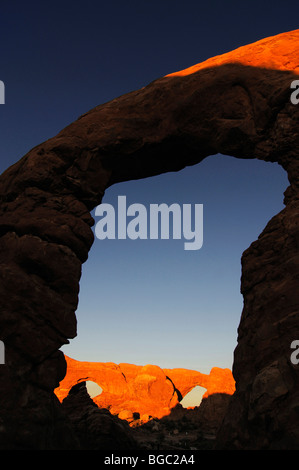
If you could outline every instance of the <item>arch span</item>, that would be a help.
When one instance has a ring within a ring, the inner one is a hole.
[[[0,177],[1,213],[1,331],[6,353],[6,362],[0,373],[0,408],[4,431],[1,447],[20,445],[37,447],[67,445],[60,440],[49,444],[47,422],[53,431],[60,425],[59,410],[53,391],[66,373],[65,357],[58,349],[76,335],[76,317],[81,269],[93,241],[91,209],[100,203],[106,188],[117,182],[150,176],[169,171],[176,171],[199,162],[209,155],[218,153],[241,158],[255,158],[278,163],[287,171],[290,185],[285,194],[285,208],[269,222],[259,237],[242,255],[242,291],[244,302],[233,369],[237,389],[217,440],[219,446],[226,448],[298,448],[299,436],[297,409],[299,386],[298,372],[290,360],[290,345],[298,335],[298,139],[298,107],[290,101],[290,85],[298,75],[298,44],[299,30],[268,38],[205,62],[190,70],[160,78],[142,89],[127,94],[93,109],[65,128],[56,136],[37,146]],[[32,421],[32,407],[39,410],[40,422]],[[26,399],[29,393],[35,403]]]
[[[65,356],[67,363],[67,374],[54,392],[61,402],[68,394],[74,385],[83,381],[91,380],[101,387],[102,393],[94,398],[95,403],[110,410],[112,414],[118,414],[125,411],[135,412],[142,416],[149,416],[160,418],[170,413],[171,409],[177,405],[197,384],[206,387],[205,397],[216,393],[234,394],[235,388],[235,382],[229,369],[212,368],[209,374],[203,374],[197,371],[178,368],[174,369],[162,369],[155,365],[147,365],[121,364],[78,361]]]

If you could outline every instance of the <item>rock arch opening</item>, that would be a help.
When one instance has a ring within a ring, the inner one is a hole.
[[[48,438],[41,431],[49,433],[46,421],[51,427],[51,436],[59,425],[59,405],[54,399],[54,389],[65,374],[65,360],[59,349],[76,335],[76,314],[81,267],[86,260],[93,241],[90,212],[101,201],[105,191],[116,183],[148,177],[188,167],[203,161],[208,155],[223,154],[246,160],[253,158],[279,164],[288,174],[289,185],[285,193],[285,208],[269,221],[258,237],[242,255],[241,291],[244,301],[238,332],[238,343],[234,353],[234,376],[238,385],[228,414],[217,437],[217,445],[229,448],[298,448],[299,436],[297,407],[299,392],[299,380],[297,372],[290,360],[290,344],[299,336],[298,321],[298,107],[290,101],[290,85],[298,76],[298,30],[268,38],[207,61],[188,70],[163,77],[140,89],[92,109],[52,138],[34,148],[0,177],[1,211],[1,330],[5,347],[5,367],[1,369],[1,416],[6,435],[1,443],[30,447],[29,436],[41,449]],[[154,329],[148,322],[145,328],[162,344],[165,332]],[[143,348],[146,342],[136,334],[134,340]],[[117,282],[110,299],[120,292],[121,285]],[[32,420],[32,408],[36,409],[41,421]],[[171,293],[180,291],[181,285],[172,285]],[[144,306],[152,299],[143,296]],[[154,310],[158,319],[162,312]],[[31,390],[32,400],[26,400]]]
[[[242,160],[223,155],[215,155],[207,158],[197,165],[182,170],[145,179],[115,184],[106,191],[103,201],[117,207],[117,196],[124,193],[129,203],[142,202],[147,208],[150,203],[197,202],[204,204],[204,241],[202,249],[192,253],[184,251],[182,240],[95,240],[88,260],[83,267],[83,274],[80,284],[79,307],[77,311],[78,336],[62,349],[70,357],[81,359],[79,351],[84,351],[83,358],[87,360],[119,363],[156,364],[163,367],[183,367],[197,370],[200,361],[200,371],[208,373],[213,366],[232,368],[234,350],[237,340],[237,332],[244,299],[240,292],[241,254],[259,235],[269,220],[283,208],[283,193],[288,183],[286,173],[279,165],[257,160]],[[102,328],[102,311],[105,316],[105,329]],[[99,300],[99,289],[105,293]]]
[[[180,403],[183,407],[184,408],[189,408],[198,406],[201,404],[203,395],[206,393],[207,389],[203,387],[199,386],[195,386],[191,391],[187,393],[181,401]]]
[[[95,382],[91,380],[87,380],[86,383],[86,388],[89,395],[92,399],[98,396],[102,393],[103,389]]]

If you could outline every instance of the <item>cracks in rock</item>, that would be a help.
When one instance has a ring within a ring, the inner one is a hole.
[[[174,383],[173,382],[168,375],[167,377],[166,375],[166,379],[168,379],[171,383],[174,389],[172,397],[176,394],[175,393],[177,394],[178,400],[180,403],[183,398],[183,397],[180,391],[176,388]]]

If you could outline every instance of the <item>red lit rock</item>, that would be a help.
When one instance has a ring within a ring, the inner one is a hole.
[[[298,77],[299,29],[265,39],[210,60],[187,71],[160,78],[141,89],[124,95],[87,112],[52,138],[36,146],[0,176],[0,257],[1,261],[0,282],[0,321],[1,339],[5,345],[5,364],[0,367],[0,408],[1,424],[0,449],[34,449],[72,448],[72,436],[54,391],[62,380],[66,371],[65,359],[59,349],[76,335],[76,316],[82,262],[86,261],[93,239],[91,210],[100,203],[106,188],[115,183],[175,171],[200,162],[206,157],[218,153],[246,159],[254,158],[277,163],[287,172],[290,184],[285,193],[285,208],[269,222],[258,238],[243,254],[241,288],[244,306],[238,331],[238,344],[234,354],[233,373],[237,388],[216,440],[220,448],[237,449],[299,449],[299,428],[298,421],[299,383],[298,369],[290,360],[290,345],[299,335],[298,312],[299,308],[298,267],[299,161],[298,157],[299,137],[298,117],[299,107],[290,102],[291,84]],[[144,377],[135,382],[134,387],[143,393]],[[156,397],[157,389],[154,381],[150,387]],[[143,375],[154,376],[152,369]]]
[[[155,365],[138,366],[131,364],[123,364],[88,362],[78,361],[65,356],[67,364],[67,371],[66,375],[55,392],[60,401],[67,397],[69,392],[76,383],[90,380],[97,383],[102,388],[102,393],[92,399],[100,408],[106,408],[112,413],[130,422],[134,412],[142,416],[150,416],[160,418],[170,413],[171,409],[177,405],[185,395],[197,385],[207,388],[204,398],[217,393],[233,394],[235,390],[234,380],[230,369],[213,368],[209,375],[186,369],[162,369]]]

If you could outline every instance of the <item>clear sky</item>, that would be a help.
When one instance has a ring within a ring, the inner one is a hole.
[[[204,204],[204,243],[200,251],[183,251],[183,240],[119,240],[95,241],[88,260],[83,267],[78,312],[78,337],[61,349],[76,360],[144,364],[150,363],[169,368],[182,367],[208,373],[213,366],[231,368],[242,306],[240,291],[240,255],[258,236],[269,219],[283,208],[283,192],[288,185],[286,175],[278,165],[254,160],[246,161],[216,154],[200,164],[177,173],[169,173],[140,181],[123,182],[108,189],[103,201],[116,205],[118,195],[126,195],[128,204],[139,202],[148,207],[151,203]],[[298,28],[299,4],[293,1],[179,1],[172,0],[130,1],[65,1],[13,1],[1,5],[0,17],[1,57],[0,78],[5,84],[5,105],[0,105],[0,169],[1,173],[36,145],[50,138],[89,109],[123,94],[143,87],[155,79],[262,38]]]

